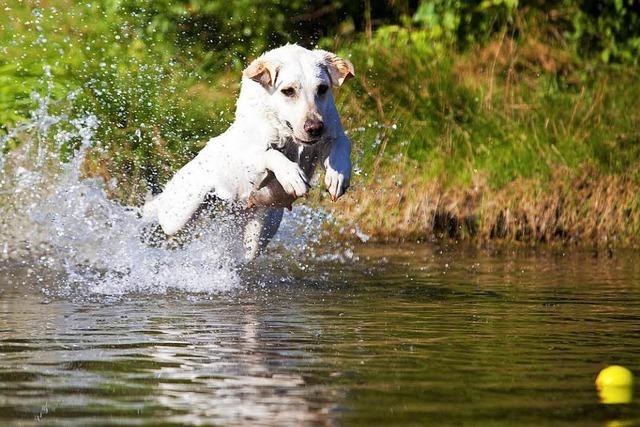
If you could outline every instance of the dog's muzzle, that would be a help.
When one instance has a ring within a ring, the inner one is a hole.
[[[321,129],[318,135],[309,135],[312,137],[307,139],[308,138],[302,139],[297,137],[294,132],[293,127],[289,121],[284,121],[285,125],[290,129],[292,134],[291,136],[295,142],[301,145],[313,145],[319,142],[322,138],[321,139],[322,133]],[[324,125],[322,123],[322,129],[324,129]],[[309,133],[305,127],[305,132]],[[306,127],[306,122],[305,125]]]
[[[323,121],[319,120],[306,120],[303,127],[306,133],[314,137],[320,137],[324,130],[324,125]]]

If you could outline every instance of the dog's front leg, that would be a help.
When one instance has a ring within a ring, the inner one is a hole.
[[[351,143],[347,136],[342,131],[331,146],[327,155],[324,161],[325,173],[325,185],[332,198],[333,201],[337,200],[346,190],[350,186],[351,166],[350,154],[351,150]]]
[[[290,160],[282,153],[273,149],[268,149],[264,156],[264,169],[272,171],[286,193],[296,198],[305,195],[309,189],[308,178],[305,173],[298,164]]]

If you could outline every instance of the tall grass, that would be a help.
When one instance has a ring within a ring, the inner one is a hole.
[[[640,86],[635,67],[617,67],[598,64],[587,71],[564,51],[548,47],[534,38],[514,40],[506,36],[462,54],[451,52],[434,56],[416,55],[417,47],[403,42],[385,40],[351,46],[344,52],[350,55],[361,76],[341,99],[351,128],[365,128],[352,137],[369,142],[379,139],[379,143],[360,143],[363,164],[369,168],[377,164],[403,165],[401,169],[416,167],[426,179],[437,179],[448,185],[470,185],[474,177],[482,176],[493,188],[499,188],[519,177],[548,180],[558,168],[578,169],[583,166],[591,166],[604,173],[630,173],[637,177],[640,158],[640,108]],[[382,126],[369,126],[376,121]]]

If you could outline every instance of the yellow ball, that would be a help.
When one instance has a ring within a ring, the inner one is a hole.
[[[605,404],[619,404],[632,402],[633,394],[633,386],[634,378],[632,372],[626,368],[621,366],[613,365],[602,370],[598,375],[595,382],[599,397],[601,402]]]
[[[612,365],[600,371],[596,379],[596,386],[599,388],[614,386],[621,387],[630,387],[633,385],[634,379],[632,372],[628,369],[622,366]]]

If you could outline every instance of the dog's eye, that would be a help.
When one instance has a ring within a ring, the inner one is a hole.
[[[317,93],[320,95],[324,95],[328,90],[328,86],[324,84],[320,84],[317,89]]]
[[[291,87],[287,88],[285,88],[281,90],[281,93],[286,96],[289,97],[291,97],[295,95],[295,89]]]

